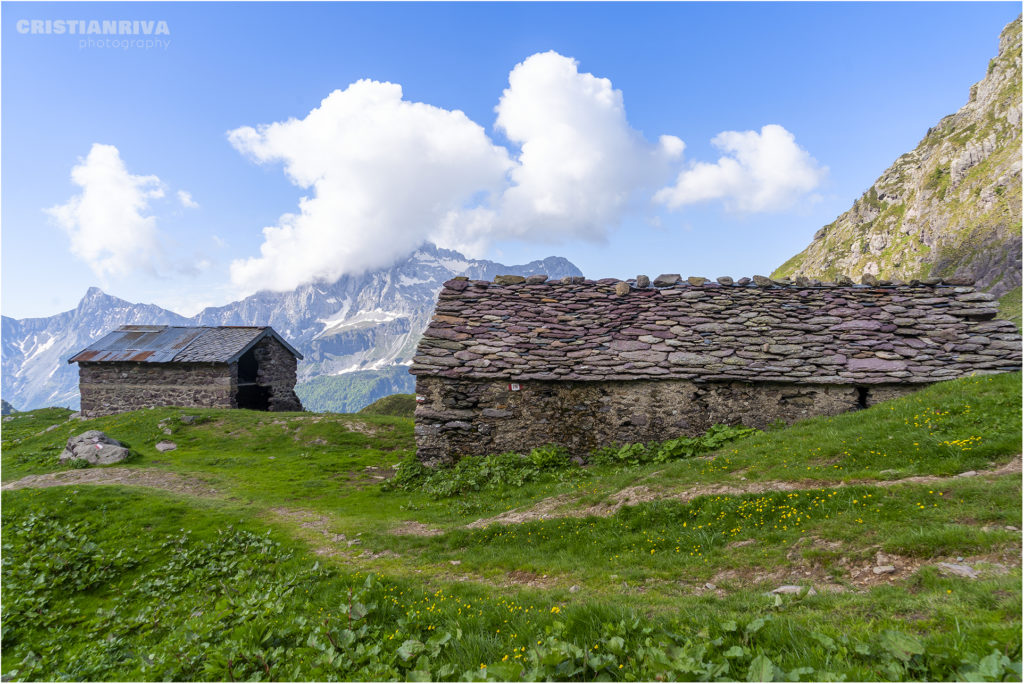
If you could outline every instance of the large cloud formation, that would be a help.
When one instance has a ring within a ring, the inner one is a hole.
[[[300,201],[299,212],[282,216],[276,226],[266,227],[259,257],[234,262],[231,267],[233,282],[249,288],[289,289],[314,279],[334,279],[344,273],[355,273],[386,266],[412,251],[441,222],[460,223],[462,210],[480,193],[499,192],[512,165],[506,150],[492,143],[483,129],[463,113],[403,100],[401,86],[362,79],[343,90],[335,90],[305,117],[253,128],[243,127],[229,132],[229,141],[238,149],[260,163],[282,161],[290,181],[312,193]]]
[[[86,157],[72,168],[71,181],[81,188],[81,193],[70,198],[68,202],[45,210],[70,237],[72,253],[86,262],[98,276],[123,275],[139,268],[152,269],[159,254],[158,234],[155,217],[149,214],[150,200],[164,196],[164,185],[156,175],[141,176],[129,173],[116,146],[94,143]]]
[[[577,61],[554,52],[534,54],[514,67],[496,108],[495,128],[510,144],[498,145],[466,114],[403,99],[401,85],[364,79],[332,93],[304,118],[232,130],[227,137],[234,147],[258,163],[282,163],[289,180],[310,193],[300,200],[297,212],[282,215],[275,226],[264,227],[260,255],[231,263],[232,282],[243,290],[290,289],[302,283],[387,267],[427,240],[477,255],[492,241],[510,238],[549,242],[571,239],[602,240],[631,211],[649,210],[656,189],[666,184],[678,169],[685,146],[680,138],[664,134],[653,144],[628,124],[622,94],[609,80],[579,71]],[[761,134],[725,132],[714,140],[733,157],[685,170],[675,186],[658,191],[656,199],[671,209],[701,199],[721,199],[748,212],[772,209],[817,186],[820,176],[814,163],[780,126],[767,126]],[[789,164],[782,172],[792,180],[779,180],[766,168],[780,160]],[[786,139],[812,171],[790,162]]]
[[[722,200],[729,209],[742,212],[778,211],[788,209],[819,186],[827,171],[796,143],[794,136],[782,126],[772,124],[762,127],[761,131],[727,131],[719,134],[711,142],[726,154],[715,163],[698,162],[680,173],[675,184],[656,193],[654,200],[674,209],[689,204],[711,200]]]

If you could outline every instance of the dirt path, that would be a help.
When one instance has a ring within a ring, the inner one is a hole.
[[[888,487],[907,484],[933,484],[957,480],[965,477],[994,476],[1022,473],[1021,455],[1017,455],[1008,463],[994,469],[979,471],[971,471],[950,477],[936,476],[916,476],[893,480],[853,480],[845,482],[792,481],[775,481],[747,482],[738,485],[722,484],[712,484],[693,487],[681,492],[667,492],[640,485],[628,487],[610,495],[606,501],[586,508],[555,510],[572,502],[572,496],[562,495],[546,498],[527,508],[519,509],[469,523],[467,528],[481,528],[493,524],[507,525],[544,519],[566,517],[611,516],[624,506],[657,500],[671,500],[686,502],[701,496],[712,495],[740,495],[779,491],[790,491],[820,488],[837,488],[851,486],[866,486]]]
[[[2,491],[30,488],[38,488],[73,485],[117,485],[145,487],[205,498],[219,496],[219,491],[198,480],[183,477],[174,473],[150,469],[112,468],[87,468],[27,476],[16,481],[3,484]]]

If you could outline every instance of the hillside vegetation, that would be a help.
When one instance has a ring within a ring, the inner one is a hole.
[[[817,232],[809,246],[779,267],[772,277],[803,275],[832,281],[839,275],[848,275],[858,281],[864,273],[905,280],[929,277],[967,277],[977,281],[979,287],[998,296],[1021,286],[1021,18],[1006,25],[999,39],[999,53],[990,61],[985,77],[971,88],[967,104],[932,127],[914,150],[900,156],[843,215]]]
[[[382,398],[363,408],[357,412],[361,414],[384,415],[412,418],[416,407],[415,394],[393,394]]]
[[[338,375],[325,375],[297,385],[295,390],[306,410],[317,412],[352,413],[359,411],[376,400],[392,394],[413,392],[415,384],[414,377],[409,374],[407,366],[400,365],[378,370],[366,370],[349,372]]]
[[[447,488],[413,477],[412,420],[390,416],[157,409],[89,420],[70,419],[65,409],[18,413],[3,421],[3,675],[5,680],[271,680],[694,680],[1019,680],[1021,676],[1021,375],[1009,374],[950,382],[854,413],[741,436],[736,432],[664,445],[609,445],[581,467],[551,447],[475,461],[430,478],[458,483]],[[133,458],[117,466],[78,468],[56,465],[64,440],[87,429],[99,429],[131,446]],[[170,439],[178,448],[161,453],[154,446]]]

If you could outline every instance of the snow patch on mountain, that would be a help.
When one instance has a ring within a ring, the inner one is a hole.
[[[434,303],[444,281],[459,275],[488,281],[501,274],[546,274],[552,278],[583,275],[571,262],[559,256],[512,267],[485,260],[468,259],[460,253],[425,243],[406,259],[389,268],[327,282],[303,285],[286,292],[263,291],[224,306],[207,308],[189,319],[154,305],[135,304],[107,295],[97,288],[90,288],[76,309],[45,318],[17,319],[2,317],[2,374],[4,399],[24,410],[53,405],[78,406],[78,366],[65,363],[69,357],[116,327],[127,324],[202,325],[271,325],[305,356],[298,369],[299,382],[358,371],[380,371],[394,365],[409,365],[419,339],[432,316]]]

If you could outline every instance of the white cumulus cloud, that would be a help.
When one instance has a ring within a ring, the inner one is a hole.
[[[761,131],[725,131],[715,137],[711,142],[725,153],[716,163],[696,162],[680,173],[674,185],[659,190],[653,199],[671,208],[711,200],[722,200],[729,209],[742,212],[761,212],[785,210],[806,197],[819,186],[827,172],[809,153],[797,144],[793,135],[781,126],[773,124],[762,127]]]
[[[178,200],[183,207],[192,209],[197,208],[200,206],[193,198],[190,192],[183,190],[179,190],[177,193]]]
[[[460,241],[456,235],[448,234],[445,241],[463,247],[479,238],[515,238],[550,241],[568,238],[600,239],[618,225],[624,212],[637,200],[647,200],[638,193],[663,182],[669,171],[669,162],[682,154],[684,142],[675,136],[662,136],[657,144],[650,143],[628,124],[621,91],[614,89],[610,80],[579,71],[577,61],[551,51],[530,56],[511,71],[508,85],[495,109],[497,116],[495,127],[521,150],[510,173],[510,183],[488,217],[463,225],[467,233]]]
[[[260,255],[231,264],[232,282],[244,289],[287,289],[314,279],[328,279],[390,265],[427,239],[477,255],[492,241],[505,238],[554,241],[565,238],[602,239],[632,203],[649,199],[638,194],[644,187],[651,190],[667,180],[671,161],[681,155],[684,145],[681,139],[668,135],[651,144],[627,123],[622,97],[609,80],[580,72],[574,59],[551,52],[532,55],[514,68],[496,109],[496,127],[519,149],[511,152],[488,137],[483,128],[461,113],[403,99],[400,85],[364,80],[332,93],[304,118],[255,127],[247,126],[228,132],[230,144],[259,163],[282,162],[289,180],[311,193],[300,200],[298,211],[282,215],[275,226],[264,227]]]
[[[264,240],[258,257],[232,262],[231,273],[234,284],[247,289],[290,289],[302,283],[388,266],[412,251],[442,224],[456,225],[482,195],[501,190],[512,163],[505,149],[492,143],[482,128],[463,113],[403,100],[401,85],[362,80],[333,92],[304,118],[255,127],[244,127],[228,132],[230,143],[259,163],[282,162],[290,181],[311,192],[300,200],[298,212],[282,215],[277,224],[263,229]]]
[[[764,211],[782,209],[818,186],[824,171],[780,126],[765,126],[761,132],[724,132],[713,141],[726,154],[716,163],[695,163],[681,173],[676,184],[661,190],[679,170],[685,145],[681,138],[666,134],[651,142],[628,123],[622,93],[608,80],[582,71],[575,60],[552,51],[532,55],[514,67],[495,108],[494,128],[508,143],[500,145],[464,113],[404,100],[401,85],[363,79],[331,94],[303,118],[228,131],[230,144],[259,164],[280,163],[291,182],[307,191],[295,211],[283,214],[273,226],[265,227],[259,255],[231,263],[232,282],[242,290],[289,289],[303,283],[390,266],[428,239],[478,257],[491,242],[504,239],[556,242],[568,239],[602,240],[630,213],[653,213],[652,198],[671,209],[702,200],[719,200],[740,211]]]
[[[96,143],[72,170],[71,179],[82,190],[65,203],[45,210],[69,236],[73,253],[87,263],[98,276],[122,275],[139,268],[152,268],[159,253],[158,234],[155,217],[150,214],[150,200],[164,196],[164,185],[156,175],[134,175],[129,172],[115,146]]]

